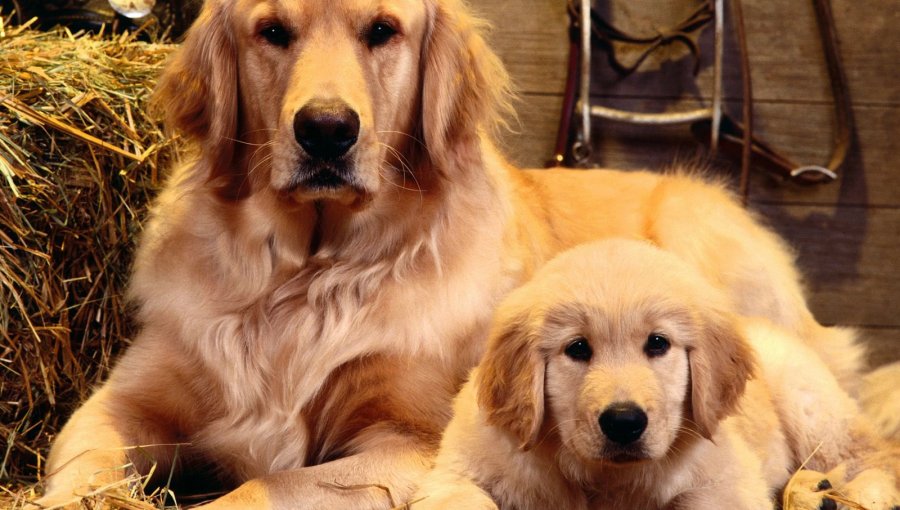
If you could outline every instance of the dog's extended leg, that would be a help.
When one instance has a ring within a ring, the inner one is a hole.
[[[124,483],[129,475],[145,475],[152,471],[161,476],[168,474],[176,451],[176,428],[171,421],[174,416],[185,416],[184,406],[179,404],[179,392],[170,392],[168,396],[153,393],[151,382],[159,382],[162,376],[151,370],[146,371],[136,370],[128,364],[126,355],[122,367],[115,369],[110,379],[81,406],[67,422],[52,446],[46,468],[44,496],[37,501],[40,505],[49,506],[77,502],[79,498],[98,488]]]
[[[46,486],[45,495],[36,502],[43,506],[53,506],[77,502],[78,496],[86,494],[94,488],[121,480],[125,477],[128,458],[125,448],[126,442],[114,426],[112,417],[108,412],[110,393],[108,388],[101,388],[73,415],[56,440],[49,456],[46,472]]]
[[[385,510],[407,504],[416,486],[430,467],[434,448],[428,448],[409,436],[397,434],[392,436],[380,438],[376,444],[370,444],[366,450],[332,461],[318,465],[280,472],[246,482],[233,491],[210,503],[199,507],[203,510],[273,509],[371,509]]]

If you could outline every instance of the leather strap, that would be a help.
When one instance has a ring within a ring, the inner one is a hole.
[[[755,165],[784,180],[805,184],[818,184],[835,180],[852,147],[854,127],[846,76],[843,70],[830,0],[813,0],[829,76],[834,103],[835,130],[830,159],[825,166],[799,164],[753,135],[752,84],[743,18],[740,0],[733,0],[732,8],[735,19],[735,30],[739,41],[742,73],[743,109],[744,125],[723,114],[719,129],[720,140],[719,151],[741,157],[741,194],[747,197],[749,182],[750,160],[754,157]],[[591,15],[594,43],[606,49],[610,66],[622,75],[633,73],[652,52],[663,46],[677,42],[685,45],[694,57],[696,70],[699,60],[699,49],[689,36],[691,32],[699,30],[713,18],[711,1],[705,0],[691,15],[671,29],[662,30],[654,37],[634,36],[616,28],[592,9]],[[564,113],[560,121],[553,164],[572,161],[571,154],[561,148],[567,146],[576,96],[576,88],[580,50],[577,41],[579,15],[571,0],[567,4],[570,20],[570,48],[567,81],[563,103]],[[634,63],[627,65],[619,61],[615,53],[614,41],[646,46]],[[711,121],[706,119],[692,123],[692,132],[701,140],[710,140]]]

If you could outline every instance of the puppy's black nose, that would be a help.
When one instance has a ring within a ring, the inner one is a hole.
[[[624,445],[636,441],[646,429],[648,421],[646,413],[633,402],[619,402],[608,406],[599,417],[599,421],[602,432],[612,441]]]
[[[314,99],[302,107],[295,115],[293,125],[295,138],[310,157],[321,159],[335,159],[344,155],[356,143],[359,132],[360,124],[358,115],[344,102],[337,100]]]

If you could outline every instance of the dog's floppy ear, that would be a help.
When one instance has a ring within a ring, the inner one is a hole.
[[[544,381],[545,363],[538,349],[538,339],[527,313],[520,313],[504,318],[499,314],[484,357],[479,367],[476,382],[479,406],[487,413],[488,423],[513,433],[520,441],[520,449],[529,450],[536,442],[543,422],[544,410]]]
[[[703,319],[703,328],[698,339],[688,350],[691,382],[691,408],[694,421],[703,437],[711,439],[720,421],[734,411],[749,379],[753,376],[755,365],[755,358],[744,337],[737,329],[735,316],[720,310],[709,310]]]
[[[234,143],[237,133],[239,99],[236,48],[229,29],[228,12],[222,0],[207,0],[198,18],[187,33],[185,41],[168,62],[160,78],[153,96],[153,107],[163,115],[168,127],[176,129],[195,141],[199,141],[203,157],[211,167],[213,174],[208,176],[211,180],[219,176],[214,173],[230,171],[233,164]]]
[[[503,115],[511,111],[509,77],[501,61],[488,47],[482,36],[485,23],[472,16],[464,3],[458,0],[437,0],[429,2],[430,24],[423,48],[423,69],[421,107],[422,111],[421,128],[427,150],[432,162],[439,171],[445,171],[452,162],[452,157],[461,144],[476,143],[480,129],[489,132],[503,122]]]

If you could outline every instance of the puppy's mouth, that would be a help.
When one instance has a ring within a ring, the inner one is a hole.
[[[601,448],[600,457],[604,462],[615,465],[625,465],[638,463],[647,461],[652,458],[640,442],[627,445],[606,444]]]
[[[353,209],[361,209],[372,200],[372,193],[355,177],[353,172],[346,163],[335,161],[302,164],[294,173],[287,186],[281,191],[284,196],[299,202],[326,200],[338,202]]]

